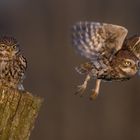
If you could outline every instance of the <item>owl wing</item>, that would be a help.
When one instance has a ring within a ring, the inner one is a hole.
[[[73,43],[76,48],[80,54],[87,58],[91,59],[95,59],[100,57],[100,56],[108,58],[111,58],[112,55],[120,49],[121,49],[123,43],[128,31],[127,30],[127,29],[121,26],[109,24],[104,23],[92,22],[77,22],[73,27]]]
[[[122,48],[125,49],[129,50],[130,51],[140,60],[140,36],[139,35],[135,35],[127,39],[125,39],[124,43]]]

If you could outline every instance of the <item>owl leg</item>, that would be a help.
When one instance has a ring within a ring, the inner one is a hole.
[[[99,93],[100,86],[101,82],[101,79],[97,79],[96,81],[95,88],[94,87],[93,92],[91,96],[90,97],[91,100],[95,99],[98,95]]]
[[[79,94],[79,92],[81,96],[82,96],[87,86],[87,84],[90,79],[90,75],[87,75],[85,79],[83,84],[78,86],[78,90],[74,93],[77,94]]]

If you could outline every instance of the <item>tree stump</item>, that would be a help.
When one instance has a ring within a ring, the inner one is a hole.
[[[41,98],[34,96],[31,93],[24,91],[23,92],[18,90],[10,89],[4,89],[0,88],[0,140],[29,140],[29,138],[32,128],[33,130],[34,123],[39,111],[40,105],[41,107],[42,100]]]

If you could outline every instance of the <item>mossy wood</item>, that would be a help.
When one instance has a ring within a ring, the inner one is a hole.
[[[15,90],[10,89],[10,90],[0,88],[0,140],[29,140],[29,138],[32,128],[33,130],[35,120],[38,114],[40,106],[41,106],[42,100],[41,98],[33,96],[33,95],[28,92],[23,92]]]

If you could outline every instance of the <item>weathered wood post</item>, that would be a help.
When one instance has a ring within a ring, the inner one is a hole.
[[[1,89],[0,87],[0,140],[29,140],[29,138],[32,128],[33,130],[35,120],[38,114],[40,106],[41,106],[42,100],[41,98],[34,96],[30,93],[25,91],[26,92],[18,91],[20,90],[6,89]]]

